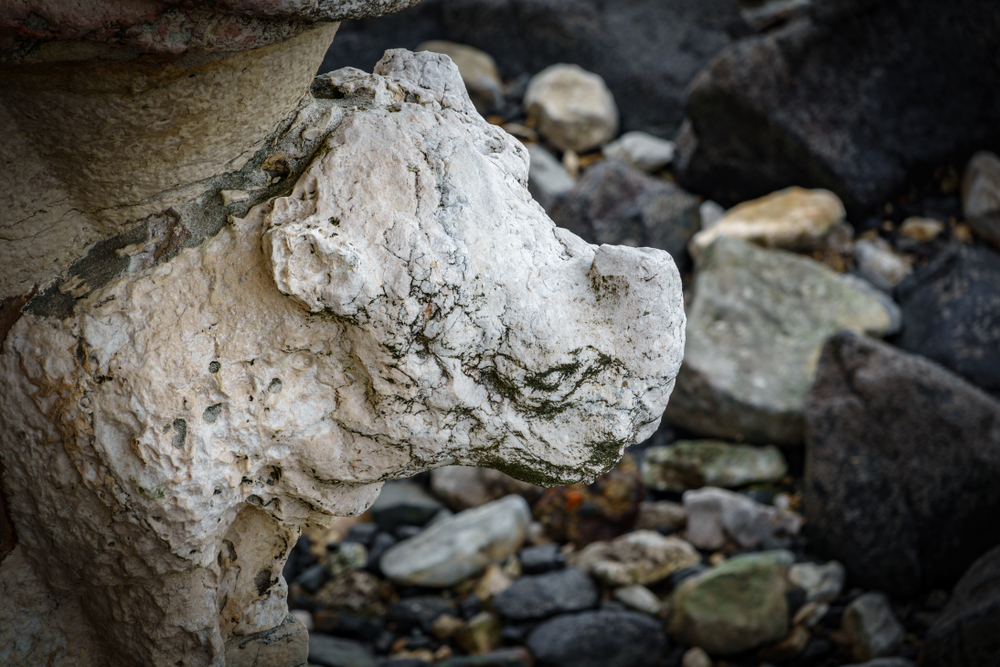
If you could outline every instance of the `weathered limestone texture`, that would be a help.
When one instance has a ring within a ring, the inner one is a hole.
[[[73,247],[59,231],[41,254],[69,257],[19,281],[9,293],[42,283],[3,340],[0,369],[0,464],[17,546],[0,564],[0,664],[57,666],[212,665],[305,661],[303,634],[287,616],[282,566],[303,525],[362,512],[374,501],[383,482],[446,464],[493,466],[526,481],[552,485],[588,479],[612,467],[627,445],[655,432],[681,363],[685,324],[679,275],[667,252],[588,244],[552,223],[527,192],[528,156],[521,144],[477,115],[454,64],[442,54],[389,51],[371,74],[349,69],[325,75],[292,99],[269,135],[251,127],[234,140],[228,160],[211,154],[174,187],[160,180],[171,158],[157,155],[122,182],[155,183],[166,195],[134,194],[140,214],[114,219]],[[114,185],[101,180],[87,195],[107,202]],[[83,197],[82,186],[56,177],[71,199]],[[40,129],[20,134],[27,147],[44,134]],[[19,257],[5,274],[32,264]]]

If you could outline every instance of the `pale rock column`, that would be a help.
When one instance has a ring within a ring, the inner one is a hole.
[[[389,51],[371,74],[349,69],[311,79],[337,20],[402,8],[406,2],[224,2],[184,5],[135,1],[108,13],[74,13],[55,0],[6,6],[0,16],[0,121],[11,140],[3,150],[12,175],[0,188],[9,206],[0,222],[0,343],[0,664],[88,667],[144,665],[304,665],[305,633],[287,614],[282,566],[303,525],[365,511],[385,481],[447,464],[485,465],[543,485],[589,479],[613,466],[628,444],[655,431],[680,367],[685,324],[679,278],[669,254],[654,250],[590,245],[553,225],[526,191],[528,154],[517,141],[476,114],[454,65],[440,54]]]

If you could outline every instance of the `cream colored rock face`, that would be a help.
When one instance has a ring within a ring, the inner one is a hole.
[[[528,155],[519,143],[475,114],[456,69],[444,55],[388,52],[372,76],[350,69],[328,78],[360,106],[327,104],[322,127],[329,137],[289,194],[256,206],[214,237],[154,267],[144,264],[76,302],[73,314],[62,320],[25,314],[9,333],[0,361],[3,452],[7,486],[21,547],[57,594],[80,602],[83,616],[102,624],[88,633],[118,665],[222,665],[225,639],[275,627],[286,614],[281,567],[301,525],[364,511],[385,481],[448,463],[495,466],[523,479],[552,484],[591,478],[615,464],[627,444],[648,437],[657,426],[681,362],[685,325],[679,276],[667,252],[591,245],[554,226],[526,190]],[[12,664],[30,664],[45,642],[8,657]],[[0,584],[17,575],[3,565]]]

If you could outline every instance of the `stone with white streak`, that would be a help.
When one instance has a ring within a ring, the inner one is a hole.
[[[154,665],[222,666],[226,640],[275,628],[287,614],[282,566],[302,524],[363,512],[385,482],[445,463],[489,465],[548,485],[590,479],[614,465],[626,445],[654,433],[680,364],[685,329],[679,277],[670,256],[661,251],[589,245],[552,224],[526,191],[527,157],[522,146],[476,114],[455,67],[443,56],[390,50],[372,75],[346,77],[344,99],[306,101],[324,111],[326,138],[284,197],[270,197],[195,247],[180,247],[171,259],[135,263],[120,276],[80,294],[61,318],[27,310],[7,335],[0,360],[0,438],[10,510],[26,559],[5,559],[0,567],[0,583],[39,573],[61,607],[60,631],[47,647],[69,646],[74,656],[96,641],[93,664]],[[45,663],[30,646],[16,645],[12,665]],[[9,613],[34,617],[37,601],[17,599]],[[89,667],[92,661],[67,657],[54,664]],[[13,639],[2,626],[0,647]]]

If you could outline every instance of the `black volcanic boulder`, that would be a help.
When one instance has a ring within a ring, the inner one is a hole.
[[[1000,402],[931,361],[843,330],[827,340],[821,355],[816,377],[806,400],[806,491],[804,501],[807,525],[817,550],[843,563],[856,584],[905,597],[931,586],[949,586],[977,557],[1000,542]]]
[[[928,667],[965,667],[975,665],[1000,665],[1000,547],[996,547],[978,559],[960,580],[956,586],[951,598],[941,615],[928,632],[924,645],[924,664]]]
[[[669,251],[682,273],[690,269],[691,263],[686,249],[688,241],[700,229],[699,199],[671,183],[647,174],[618,160],[604,160],[589,168],[570,191],[557,195],[549,211],[550,217],[558,226],[566,228],[591,243],[651,247]]]
[[[494,57],[504,78],[536,73],[555,63],[573,63],[602,76],[611,90],[620,110],[622,131],[641,130],[671,139],[683,119],[687,85],[710,59],[734,39],[751,31],[741,16],[738,0],[618,0],[609,3],[602,0],[425,0],[414,8],[373,21],[346,22],[342,24],[320,72],[351,65],[369,71],[386,48],[412,48],[429,39],[446,39],[480,48]]]
[[[902,348],[927,357],[956,372],[986,391],[1000,396],[1000,253],[984,246],[970,247],[955,245],[947,249],[926,265],[905,279],[896,289],[896,296],[902,307],[903,325],[897,343]]]
[[[693,81],[688,108],[689,122],[679,137],[676,163],[683,186],[728,206],[792,185],[831,189],[843,199],[853,218],[866,214],[901,188],[909,178],[953,158],[961,158],[980,148],[1000,131],[1000,70],[995,62],[1000,43],[1000,15],[995,0],[868,0],[815,3],[816,18],[792,22],[774,33],[742,39],[726,49]]]

